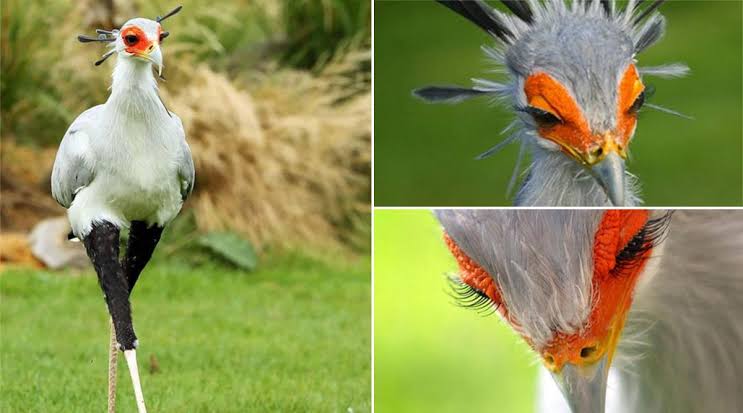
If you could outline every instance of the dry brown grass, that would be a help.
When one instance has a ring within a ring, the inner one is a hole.
[[[359,222],[365,222],[369,212],[370,193],[371,109],[368,82],[348,75],[350,68],[358,63],[359,53],[347,52],[319,74],[274,68],[257,73],[240,73],[236,80],[203,64],[195,64],[185,52],[176,56],[168,55],[168,47],[179,48],[174,35],[165,45],[167,82],[161,86],[163,98],[170,109],[182,118],[196,164],[196,188],[186,207],[194,209],[199,229],[232,229],[244,234],[259,248],[274,246],[289,248],[313,245],[318,248],[336,247],[353,239]],[[103,48],[66,41],[57,49],[44,49],[40,56],[48,67],[49,78],[47,83],[61,99],[60,105],[74,116],[85,108],[105,101],[113,59],[97,69],[91,65]],[[52,38],[67,39],[80,32],[79,22],[83,19],[84,8],[76,8],[53,31]],[[27,117],[29,122],[39,113],[25,107],[14,121]],[[47,172],[51,169],[51,160],[39,167]],[[60,129],[57,134],[61,138],[65,130]]]

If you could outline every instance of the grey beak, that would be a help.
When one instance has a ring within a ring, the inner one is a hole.
[[[604,413],[605,409],[605,400],[609,366],[607,355],[605,355],[591,366],[577,366],[569,363],[564,365],[560,373],[551,373],[562,392],[571,409],[572,413]]]
[[[625,206],[625,166],[624,161],[619,155],[614,152],[610,152],[603,160],[591,167],[591,172],[604,189],[613,206]]]

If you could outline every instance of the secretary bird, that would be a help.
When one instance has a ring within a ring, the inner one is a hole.
[[[674,212],[631,210],[464,210],[438,210],[436,214],[445,231],[445,241],[459,265],[459,275],[452,277],[453,292],[463,306],[495,312],[526,341],[542,361],[538,411],[584,413],[743,412],[743,361],[738,352],[743,346],[743,233],[743,210],[686,210]]]
[[[480,155],[478,160],[492,155],[509,143],[519,142],[521,147],[508,190],[509,194],[520,172],[521,161],[528,147],[532,160],[528,173],[515,198],[515,205],[536,206],[632,206],[640,203],[638,180],[624,169],[640,109],[646,107],[681,116],[678,112],[645,102],[653,89],[643,83],[642,74],[666,77],[682,76],[689,70],[685,65],[676,64],[654,67],[636,67],[636,55],[660,39],[664,31],[664,18],[655,12],[664,0],[653,0],[643,9],[643,0],[629,0],[625,8],[619,11],[614,0],[574,0],[568,4],[563,0],[501,0],[513,15],[492,8],[480,0],[437,0],[442,4],[469,20],[501,43],[498,47],[483,46],[486,57],[504,67],[510,78],[508,84],[475,78],[472,88],[456,86],[432,86],[414,90],[415,95],[428,102],[456,103],[477,96],[491,96],[497,100],[510,102],[518,118],[504,130],[515,133]]]
[[[112,320],[112,345],[109,370],[109,412],[114,410],[116,350],[113,344],[124,352],[131,377],[139,413],[146,412],[136,361],[137,337],[133,328],[129,297],[141,272],[151,257],[165,226],[177,215],[194,186],[194,165],[181,120],[166,108],[158,93],[157,81],[153,73],[153,65],[161,76],[163,65],[161,43],[170,33],[162,30],[161,21],[181,11],[181,5],[169,13],[154,20],[138,18],[127,21],[119,30],[97,30],[98,37],[78,36],[80,42],[104,42],[111,48],[96,65],[113,55],[117,55],[110,95],[105,103],[86,110],[70,126],[63,138],[56,156],[52,176],[52,194],[57,201],[67,209],[73,235],[82,240],[98,276]],[[120,230],[128,226],[130,230],[125,256],[119,261]]]

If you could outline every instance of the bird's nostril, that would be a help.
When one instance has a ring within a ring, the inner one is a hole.
[[[554,365],[554,358],[552,355],[548,354],[544,357],[545,362],[549,365]]]
[[[597,347],[595,346],[589,346],[591,347],[586,347],[582,348],[580,353],[580,357],[585,359],[590,357],[597,351]]]

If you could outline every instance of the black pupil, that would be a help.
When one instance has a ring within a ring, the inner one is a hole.
[[[551,125],[559,122],[558,118],[552,114],[546,111],[536,108],[529,108],[529,112],[535,120],[539,123],[543,125]]]
[[[643,90],[630,108],[630,112],[637,112],[643,105],[644,103],[645,93]]]
[[[138,38],[137,37],[136,35],[126,35],[125,38],[126,43],[130,45],[137,43]]]

